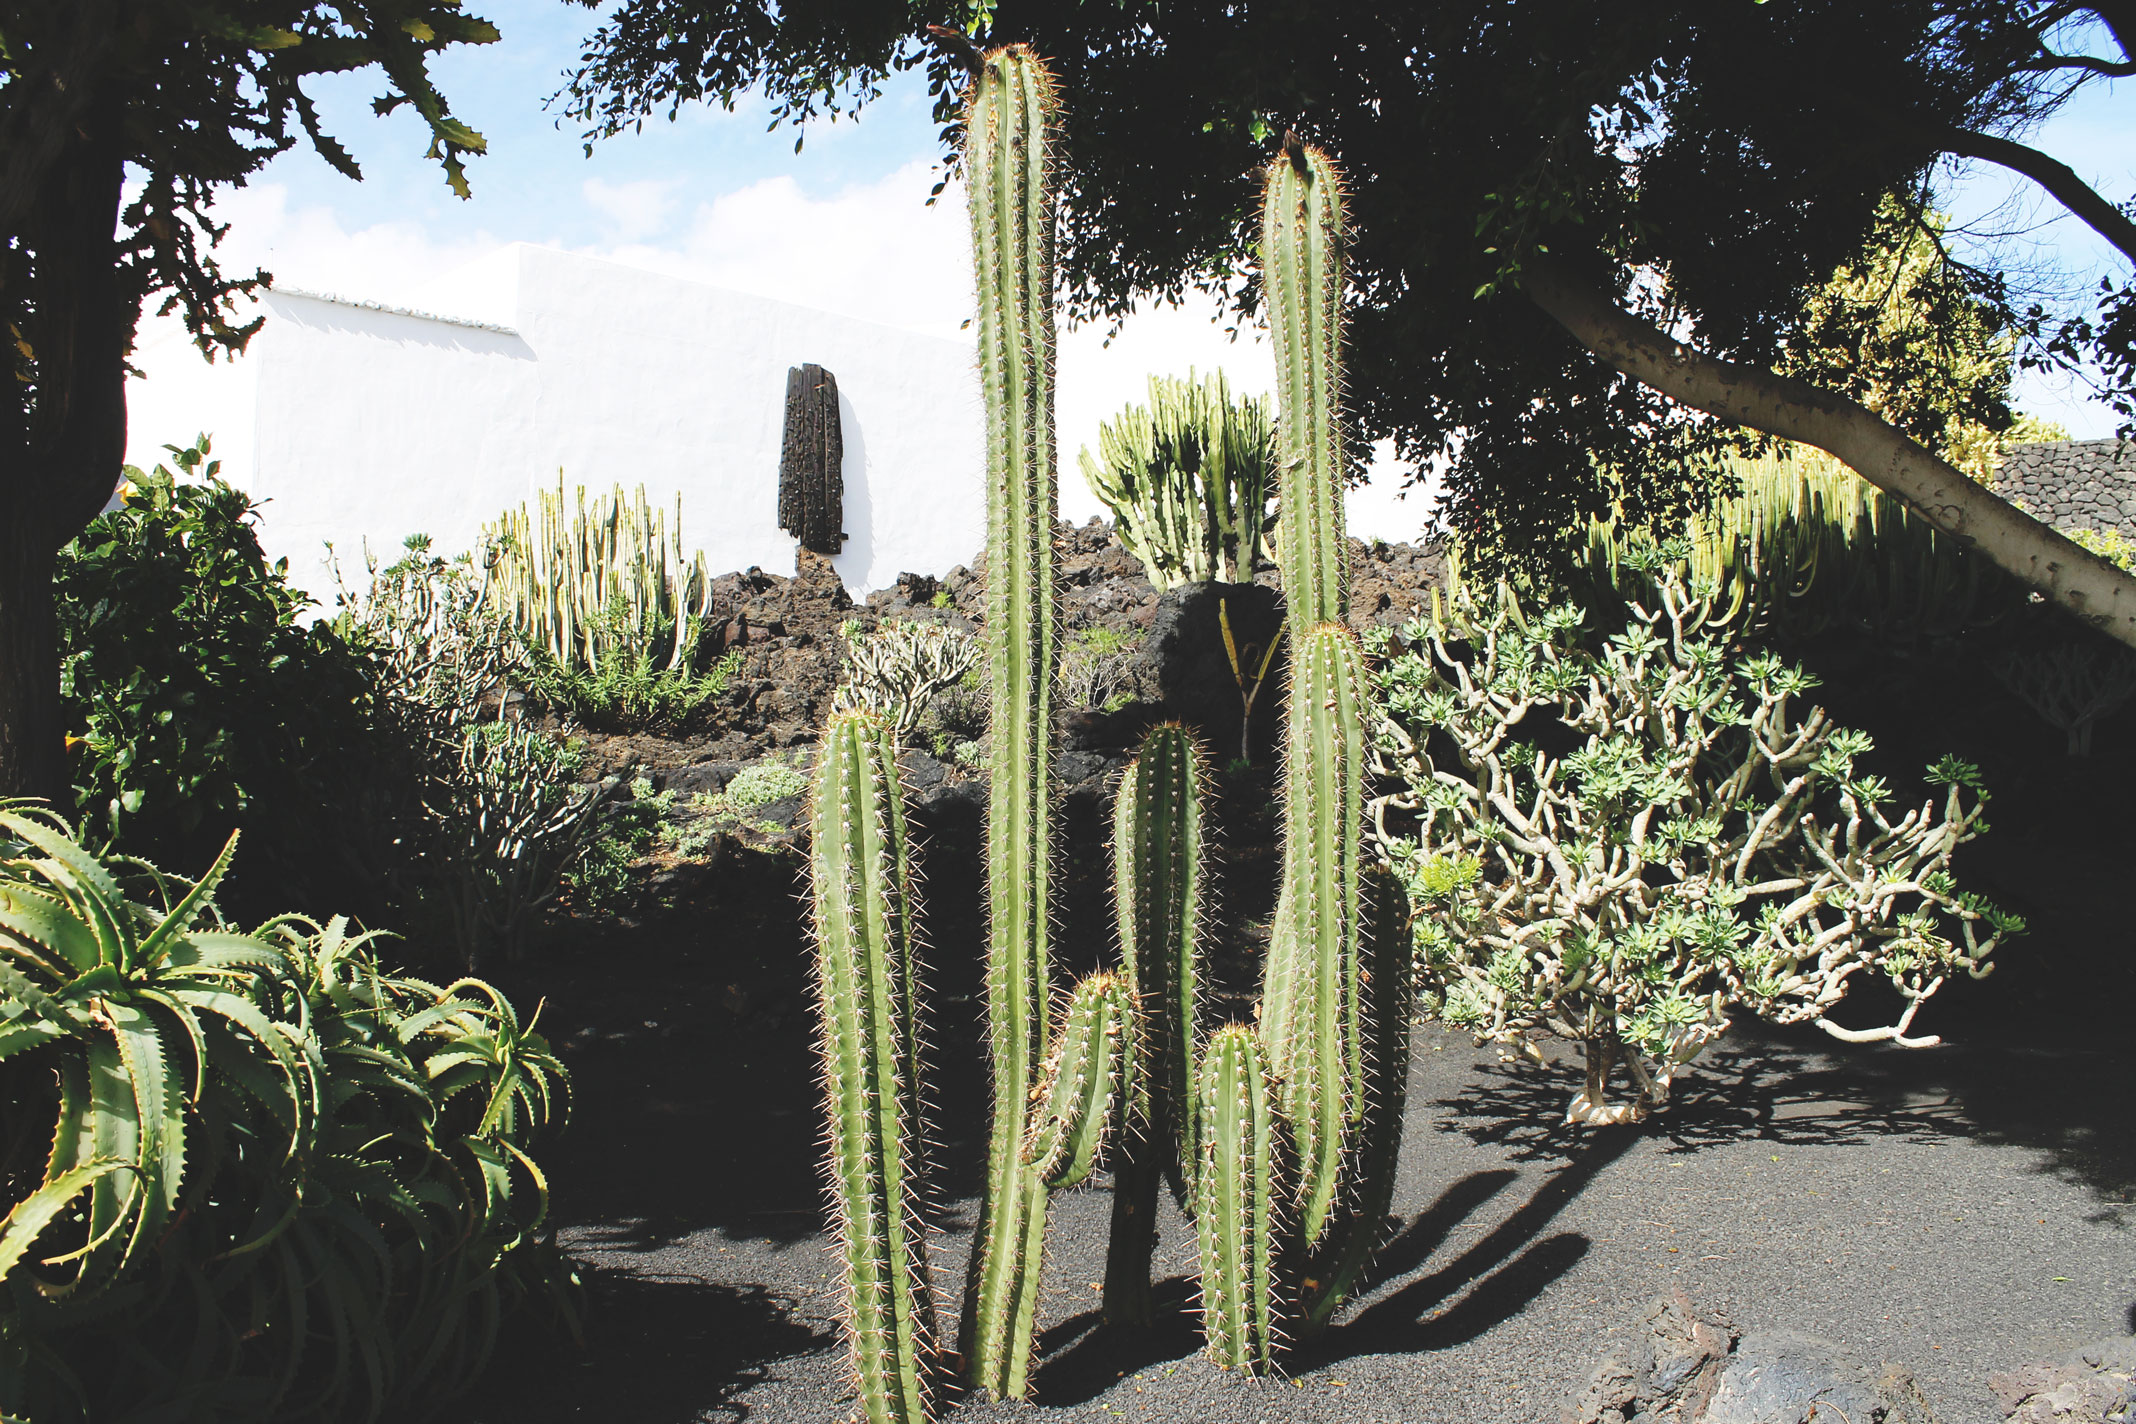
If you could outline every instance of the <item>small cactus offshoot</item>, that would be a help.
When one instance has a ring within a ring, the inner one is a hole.
[[[1119,1102],[1138,1093],[1140,1075],[1132,993],[1125,979],[1101,972],[1078,983],[1070,998],[1033,1099],[1024,1158],[1049,1191],[1077,1185],[1088,1177]]]
[[[1263,1046],[1250,1028],[1232,1023],[1213,1034],[1201,1065],[1198,1086],[1200,1164],[1196,1176],[1196,1223],[1201,1265],[1202,1312],[1208,1354],[1222,1366],[1260,1374],[1272,1366],[1277,1322],[1275,1268],[1282,1181],[1281,1127]]]

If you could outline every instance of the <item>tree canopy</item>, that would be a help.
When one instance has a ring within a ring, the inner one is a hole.
[[[428,58],[452,44],[492,42],[498,32],[451,0],[0,0],[0,314],[9,340],[14,396],[0,405],[0,793],[64,791],[51,594],[52,557],[106,502],[119,476],[126,438],[124,376],[144,303],[180,316],[205,354],[239,351],[259,324],[239,319],[236,302],[266,275],[225,273],[213,251],[222,234],[209,206],[217,189],[242,183],[272,157],[307,139],[328,162],[355,178],[356,163],[322,127],[303,83],[316,75],[379,68],[385,78],[378,113],[409,105],[423,117],[448,182],[465,194],[464,155],[482,151],[482,137],[455,119],[427,75]]]
[[[1933,218],[1952,158],[1998,163],[2025,175],[2136,260],[2136,223],[2024,137],[2080,84],[2135,72],[2136,12],[2125,4],[1990,0],[1616,0],[1339,0],[1309,7],[1263,0],[973,0],[852,0],[802,8],[755,0],[625,0],[589,38],[567,101],[593,140],[694,101],[727,102],[754,86],[787,123],[858,108],[897,70],[925,67],[952,145],[956,61],[919,38],[930,22],[965,27],[989,43],[1023,39],[1053,58],[1068,104],[1062,272],[1078,316],[1120,314],[1140,295],[1211,287],[1250,312],[1252,169],[1287,127],[1333,151],[1350,178],[1351,415],[1365,436],[1391,436],[1408,459],[1448,458],[1454,527],[1484,546],[1541,547],[1577,513],[1615,497],[1650,515],[1697,496],[1703,457],[1741,438],[1736,424],[1600,359],[1598,334],[1573,332],[1546,293],[1577,289],[1668,341],[1737,372],[1781,372],[1848,313],[1811,300],[1842,269],[1859,267],[1904,228],[1933,251],[1933,280],[1908,284],[1929,311],[1956,300],[2018,338],[2014,359],[2093,364],[2128,403],[2136,309],[2127,280],[2111,282],[2093,310],[2034,309],[2007,272],[1959,262]],[[1901,430],[1936,449],[1944,426],[1886,404]],[[1862,373],[1811,367],[1797,373],[1863,395]],[[2008,411],[1973,401],[1975,423],[2007,423]]]

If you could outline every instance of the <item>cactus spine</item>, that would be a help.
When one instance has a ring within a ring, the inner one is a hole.
[[[1048,1039],[1051,685],[1056,657],[1053,527],[1056,499],[1053,399],[1053,139],[1057,103],[1051,78],[1033,51],[1019,44],[985,54],[966,109],[966,173],[976,273],[978,349],[986,417],[988,501],[987,624],[992,715],[988,848],[989,937],[986,993],[994,1094],[986,1180],[963,1329],[963,1350],[972,1385],[1000,1398],[1026,1392],[1046,1210],[1045,1184],[1023,1157],[1027,1113]]]
[[[1198,1047],[1196,1015],[1199,977],[1202,752],[1191,731],[1175,723],[1152,728],[1122,778],[1114,813],[1114,876],[1116,919],[1123,964],[1133,989],[1142,1040],[1145,1090],[1129,1105],[1122,1125],[1120,1157],[1114,1168],[1112,1229],[1104,1288],[1104,1316],[1116,1324],[1148,1324],[1152,1317],[1150,1274],[1159,1181],[1168,1175],[1183,1204],[1190,1202],[1188,1183],[1199,1162],[1195,1081]]]
[[[1213,1034],[1201,1066],[1198,1083],[1199,1165],[1196,1175],[1196,1217],[1205,1337],[1209,1354],[1222,1366],[1260,1374],[1272,1365],[1277,1320],[1274,1282],[1280,1189],[1279,1126],[1264,1048],[1251,1029],[1232,1023]]]
[[[843,1242],[849,1305],[847,1329],[864,1415],[869,1424],[919,1424],[932,1416],[936,1368],[933,1312],[923,1223],[919,1208],[917,1004],[911,859],[892,734],[870,715],[834,716],[824,731],[810,809],[812,881],[820,1038],[829,1111],[832,1185]]]

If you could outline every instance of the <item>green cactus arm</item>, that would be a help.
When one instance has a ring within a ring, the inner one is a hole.
[[[1357,1284],[1385,1235],[1388,1212],[1391,1208],[1405,1116],[1414,1000],[1413,943],[1409,904],[1402,887],[1384,867],[1374,866],[1364,877],[1363,957],[1365,964],[1368,1051],[1364,1111],[1355,1139],[1342,1220],[1331,1237],[1331,1248],[1303,1281],[1305,1302],[1300,1334],[1320,1334]]]
[[[1121,1106],[1139,1093],[1141,1078],[1132,991],[1123,977],[1099,972],[1080,982],[1071,995],[1041,1077],[1026,1138],[1024,1158],[1049,1191],[1069,1187],[1086,1180]]]
[[[1199,1050],[1197,1018],[1200,959],[1202,808],[1206,760],[1192,732],[1177,723],[1152,727],[1124,775],[1115,801],[1113,845],[1116,923],[1124,971],[1134,991],[1145,1070],[1123,1129],[1114,1179],[1113,1213],[1103,1297],[1104,1316],[1116,1324],[1149,1324],[1153,1317],[1150,1280],[1158,1186],[1169,1177],[1184,1209],[1193,1209],[1187,1183],[1199,1155],[1193,1078]]]
[[[968,99],[965,160],[976,273],[979,366],[986,415],[988,510],[987,628],[992,704],[992,761],[987,823],[989,916],[987,1003],[994,1090],[986,1177],[963,1332],[965,1358],[973,1386],[997,1397],[1020,1397],[1027,1387],[1045,1212],[1044,1186],[1021,1159],[1027,1104],[1048,1039],[1051,689],[1057,642],[1053,532],[1056,498],[1053,399],[1053,140],[1058,108],[1052,80],[1033,51],[1018,44],[986,54]]]
[[[1278,155],[1267,168],[1263,187],[1261,267],[1276,362],[1279,453],[1279,551],[1294,645],[1320,623],[1344,623],[1347,611],[1346,546],[1341,492],[1345,463],[1340,411],[1342,260],[1346,221],[1339,174],[1324,152],[1307,144]]]
[[[1320,1241],[1342,1180],[1345,1133],[1356,1123],[1363,1104],[1362,980],[1358,951],[1358,909],[1365,745],[1365,691],[1361,648],[1347,629],[1323,624],[1306,639],[1292,670],[1287,735],[1283,876],[1264,979],[1261,1025],[1297,1151],[1302,1233],[1309,1244]]]
[[[823,734],[810,805],[811,867],[819,1038],[829,1125],[831,1191],[842,1245],[848,1298],[847,1335],[859,1397],[869,1424],[919,1424],[932,1416],[937,1365],[931,1288],[918,1188],[918,1113],[911,865],[893,742],[885,725],[870,716],[834,717]]]
[[[1210,1357],[1225,1368],[1264,1374],[1272,1365],[1277,1324],[1274,1245],[1281,1206],[1280,1126],[1262,1046],[1251,1029],[1232,1023],[1212,1034],[1198,1077],[1201,1155],[1196,1177],[1197,1227],[1205,1340]]]

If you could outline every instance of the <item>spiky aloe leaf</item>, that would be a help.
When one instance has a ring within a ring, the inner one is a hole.
[[[933,1313],[918,1190],[916,1011],[910,862],[893,739],[884,723],[863,713],[834,716],[823,734],[810,809],[812,892],[816,943],[818,1015],[829,1124],[831,1183],[843,1242],[848,1298],[847,1330],[864,1414],[871,1424],[914,1424],[932,1417],[936,1368]]]
[[[1285,777],[1285,821],[1281,886],[1265,974],[1261,1025],[1298,1155],[1301,1230],[1308,1245],[1320,1241],[1340,1184],[1346,1131],[1357,1122],[1364,1106],[1361,973],[1358,913],[1366,726],[1362,654],[1353,635],[1337,625],[1322,625],[1298,646],[1292,669]]]
[[[1395,1182],[1405,1114],[1414,997],[1413,938],[1406,893],[1385,867],[1375,865],[1365,872],[1363,948],[1366,1014],[1366,1065],[1363,1113],[1352,1141],[1341,1216],[1329,1238],[1329,1248],[1306,1276],[1301,1334],[1322,1332],[1359,1280],[1385,1235]]]
[[[1318,148],[1294,143],[1268,165],[1263,185],[1261,268],[1276,363],[1280,481],[1278,550],[1294,648],[1318,624],[1344,622],[1347,608],[1346,546],[1342,494],[1344,455],[1340,409],[1342,276],[1346,223],[1340,177],[1331,160]]]
[[[1152,1318],[1150,1274],[1159,1179],[1169,1175],[1183,1207],[1192,1208],[1187,1183],[1197,1159],[1193,1077],[1199,1053],[1197,1025],[1200,921],[1201,803],[1204,759],[1193,734],[1176,723],[1152,728],[1122,779],[1115,805],[1113,850],[1116,920],[1124,968],[1134,989],[1146,1068],[1144,1086],[1122,1126],[1120,1160],[1114,1171],[1112,1227],[1104,1289],[1104,1315],[1114,1323],[1147,1324]]]
[[[1262,1045],[1250,1028],[1232,1023],[1212,1034],[1198,1074],[1201,1155],[1196,1184],[1203,1322],[1208,1354],[1222,1367],[1262,1374],[1272,1366],[1276,1332],[1275,1245],[1282,1202],[1280,1125]]]
[[[966,112],[966,174],[976,273],[979,368],[986,415],[988,528],[986,625],[992,715],[988,840],[989,932],[987,1002],[993,1097],[986,1179],[962,1333],[964,1358],[972,1385],[1000,1399],[1026,1392],[1035,1320],[1046,1203],[1044,1185],[1022,1159],[1027,1105],[1049,1037],[1048,886],[1051,850],[1049,767],[1051,688],[1056,658],[1053,264],[1055,91],[1046,67],[1028,47],[1017,45],[987,53],[970,91]]]
[[[1123,1102],[1139,1093],[1141,1076],[1133,1018],[1133,995],[1126,980],[1102,971],[1085,978],[1072,992],[1034,1094],[1033,1111],[1025,1145],[1025,1159],[1050,1191],[1075,1185],[1086,1179]]]

